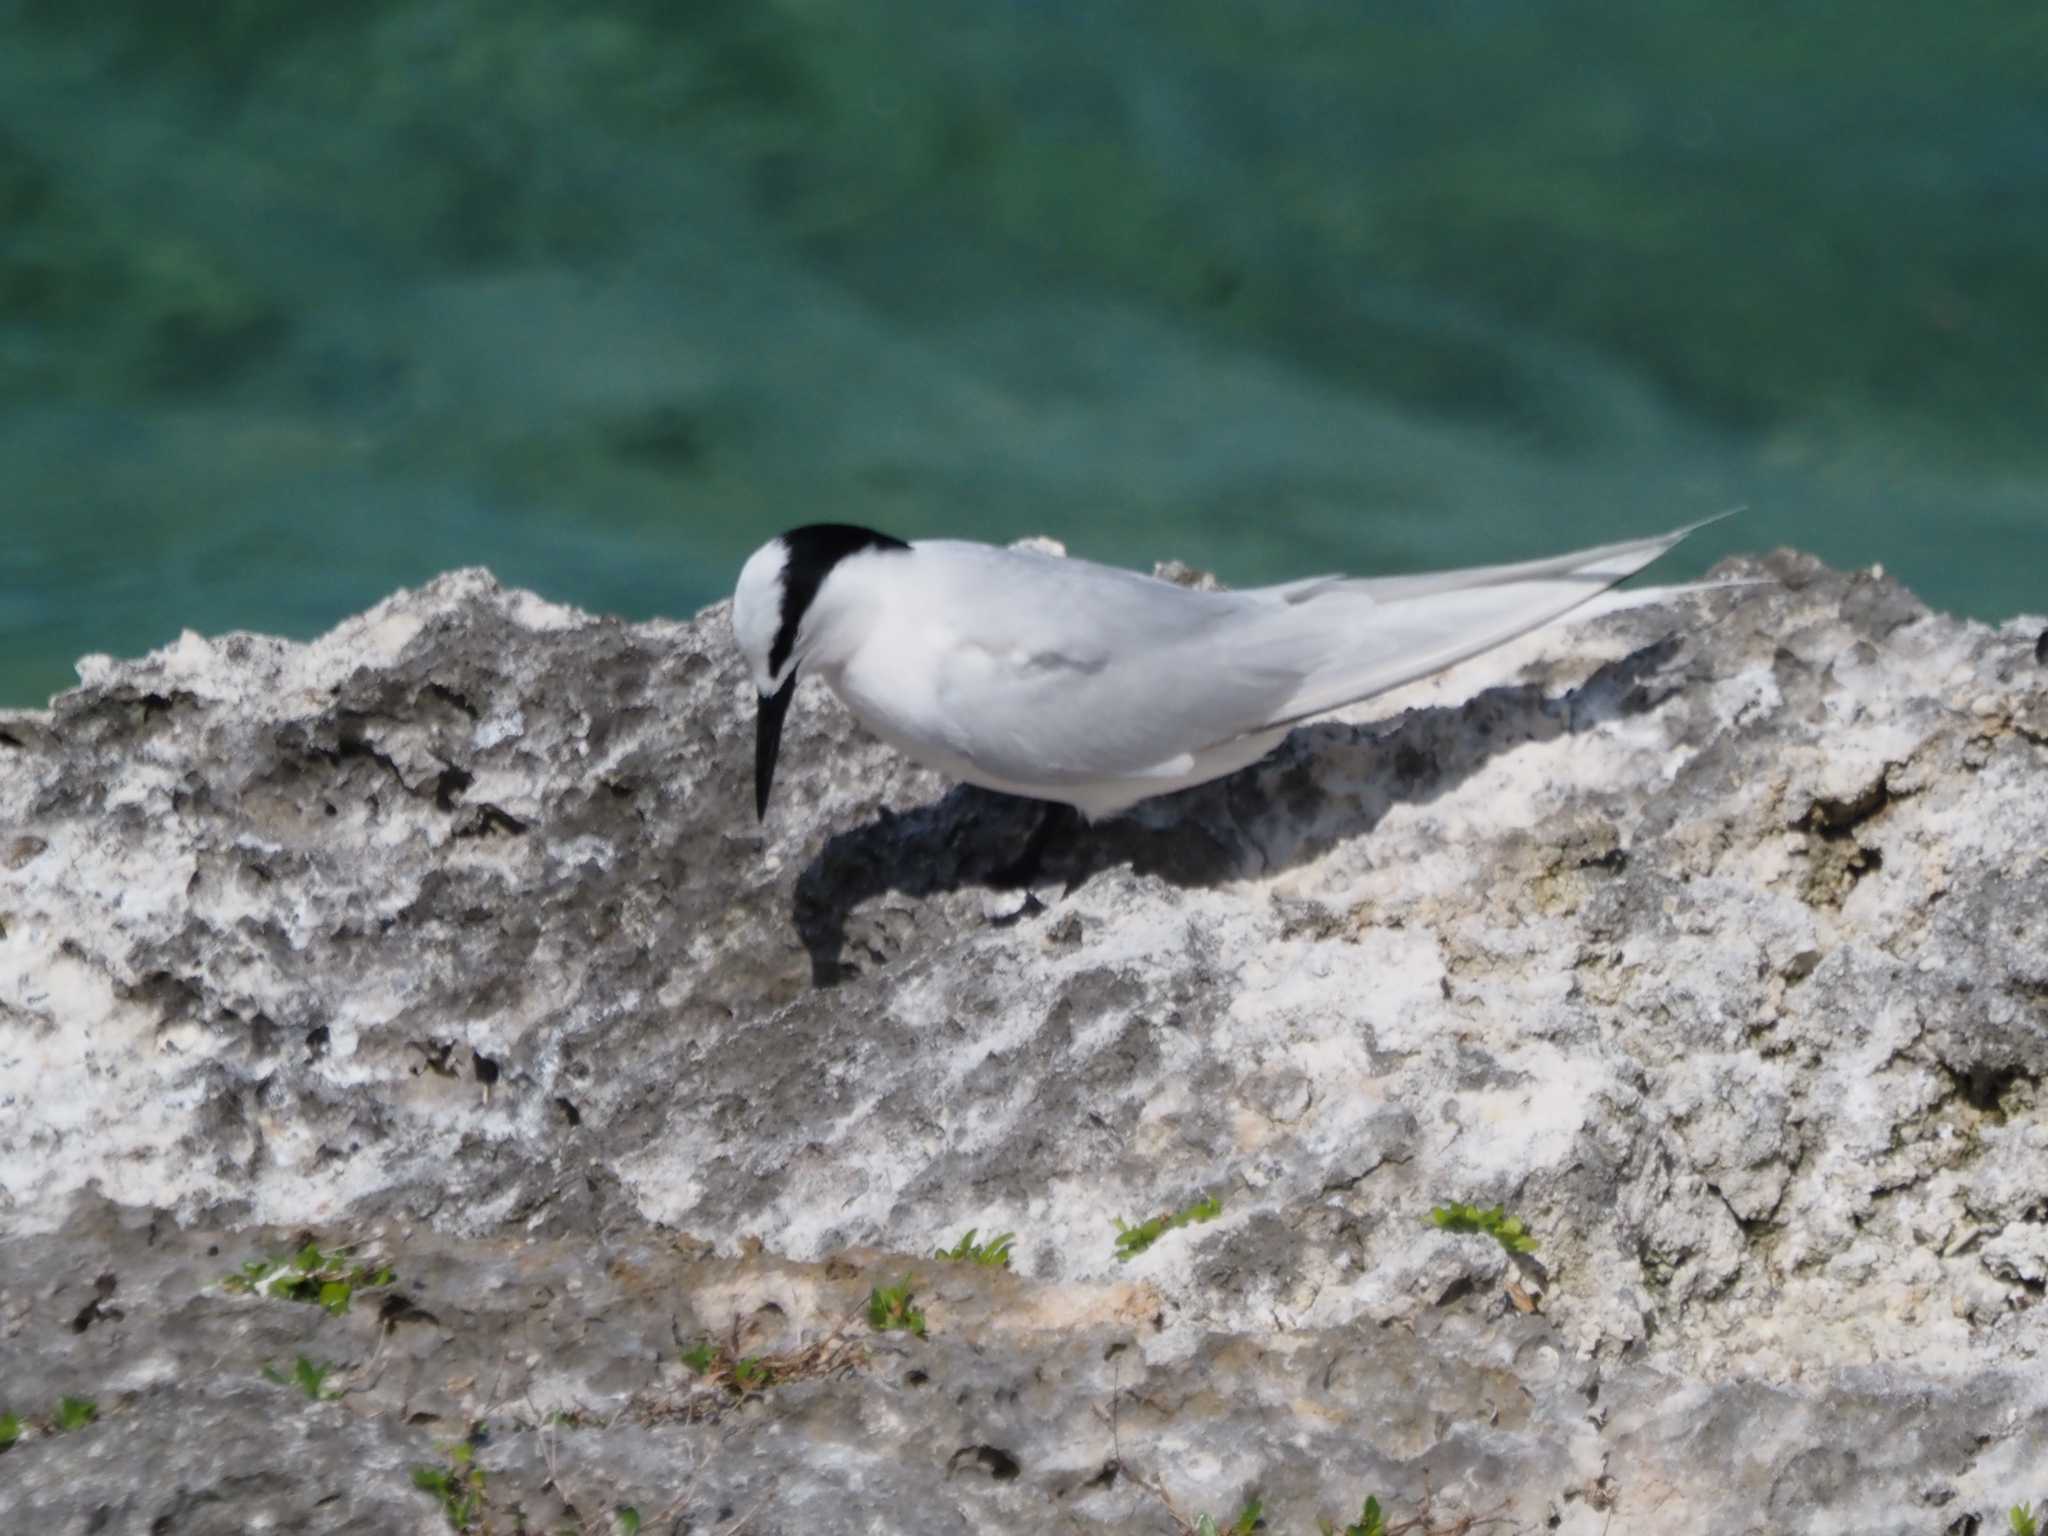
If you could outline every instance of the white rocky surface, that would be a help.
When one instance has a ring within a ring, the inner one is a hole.
[[[1507,1530],[1967,1532],[2048,1491],[2048,1330],[2048,675],[2037,617],[1993,629],[1928,613],[1893,583],[1784,554],[1730,568],[1759,583],[1547,632],[1294,737],[1266,763],[1059,848],[1032,902],[985,888],[1031,822],[1016,803],[945,786],[864,738],[815,684],[798,702],[766,831],[751,817],[751,699],[717,608],[688,624],[618,625],[456,572],[307,644],[191,636],[137,663],[91,658],[50,712],[0,715],[0,1402],[29,1426],[0,1462],[0,1531],[444,1530],[408,1473],[467,1432],[491,1480],[477,1530],[605,1529],[617,1504],[678,1531],[1160,1530],[1261,1493],[1270,1531],[1353,1518],[1366,1493],[1435,1530],[1497,1508]],[[346,1315],[223,1291],[223,1273],[309,1237],[388,1260],[398,1285]],[[756,1354],[844,1342],[757,1394],[694,1385],[678,1354],[706,1332]],[[1506,1205],[1541,1242],[1527,1257],[1428,1222],[1446,1200]],[[931,1327],[923,1341],[866,1327],[869,1287],[914,1273]],[[1181,1207],[1208,1191],[1224,1209],[1120,1263],[1111,1224]],[[966,1227],[1018,1233],[1012,1274],[931,1260]],[[313,1404],[257,1374],[302,1352],[337,1364],[338,1401]],[[63,1393],[97,1401],[99,1422],[61,1434],[49,1420]]]

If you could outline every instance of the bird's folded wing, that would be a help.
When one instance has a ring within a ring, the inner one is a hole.
[[[1300,681],[1291,695],[1273,714],[1247,730],[1288,724],[1361,700],[1441,670],[1566,615],[1645,566],[1679,542],[1698,524],[1665,535],[1594,547],[1560,557],[1511,565],[1334,583],[1282,608],[1245,640],[1249,653],[1264,667],[1288,658]]]
[[[1038,786],[1178,775],[1200,753],[1232,740],[1296,722],[1428,675],[1558,618],[1649,563],[1691,529],[1520,564],[1378,579],[1320,578],[1234,593],[1194,593],[1136,577],[1111,581],[1046,570],[1042,590],[1029,572],[1010,589],[1006,630],[950,647],[935,682],[948,745],[996,778]]]
[[[1194,749],[1244,733],[1247,723],[1272,713],[1296,690],[1300,678],[1225,645],[1185,638],[1181,645],[1109,652],[1044,649],[1023,657],[952,657],[939,681],[946,744],[990,775],[1018,784],[1050,787],[1138,777],[1170,777],[1184,770]]]
[[[1173,773],[1172,761],[1278,707],[1300,684],[1299,674],[1248,652],[1236,641],[1245,615],[1274,605],[1245,593],[1198,592],[1110,567],[943,544],[948,566],[923,597],[918,617],[942,637],[918,648],[936,657],[932,730],[954,751],[994,778],[1042,787]]]

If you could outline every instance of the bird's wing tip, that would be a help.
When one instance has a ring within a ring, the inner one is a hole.
[[[1749,510],[1747,504],[1739,503],[1681,527],[1668,536],[1673,544],[1695,532],[1726,520]]]

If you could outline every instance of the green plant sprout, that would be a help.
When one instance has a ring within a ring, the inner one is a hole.
[[[734,1375],[738,1362],[730,1350],[706,1337],[693,1347],[682,1351],[679,1357],[682,1363],[696,1375],[721,1379],[724,1385],[735,1386]]]
[[[247,1261],[239,1272],[223,1278],[221,1285],[230,1293],[277,1297],[321,1306],[332,1315],[345,1314],[356,1291],[392,1286],[398,1278],[388,1266],[361,1264],[349,1266],[340,1252],[326,1253],[310,1242],[288,1259]]]
[[[2012,1536],[2039,1536],[2037,1519],[2030,1506],[2022,1504],[2012,1507],[2009,1516]]]
[[[1170,1217],[1161,1215],[1136,1225],[1127,1225],[1119,1218],[1115,1219],[1117,1234],[1115,1239],[1116,1257],[1119,1262],[1127,1261],[1146,1251],[1168,1228],[1171,1223]]]
[[[1388,1536],[1378,1498],[1369,1496],[1365,1501],[1358,1521],[1347,1525],[1339,1531],[1332,1521],[1325,1519],[1319,1522],[1323,1536]]]
[[[22,1424],[18,1415],[10,1412],[0,1415],[0,1453],[10,1449],[20,1438]]]
[[[614,1510],[617,1536],[638,1536],[641,1526],[641,1518],[636,1508],[632,1506],[619,1506]]]
[[[1233,1522],[1227,1526],[1220,1526],[1212,1515],[1204,1513],[1195,1524],[1195,1536],[1251,1536],[1263,1526],[1262,1505],[1255,1495],[1247,1502]]]
[[[417,1464],[410,1470],[413,1486],[436,1496],[451,1530],[467,1533],[480,1523],[485,1512],[485,1470],[474,1463],[474,1448],[467,1441],[444,1447],[445,1465]]]
[[[868,1306],[868,1318],[872,1327],[879,1331],[907,1331],[920,1338],[926,1335],[926,1323],[923,1311],[913,1305],[915,1276],[907,1276],[895,1286],[872,1288]]]
[[[78,1430],[95,1421],[99,1415],[96,1403],[90,1400],[65,1395],[60,1400],[54,1422],[59,1433]]]
[[[297,1385],[310,1401],[330,1401],[340,1397],[342,1393],[325,1388],[325,1379],[336,1367],[330,1362],[318,1362],[301,1353],[296,1359],[292,1372],[287,1376],[268,1364],[263,1367],[262,1374],[265,1379],[279,1385]]]
[[[707,1336],[680,1352],[680,1361],[705,1387],[721,1389],[736,1396],[764,1392],[769,1388],[824,1376],[864,1363],[865,1355],[857,1348],[849,1348],[839,1333],[786,1352],[739,1356],[736,1330],[730,1342]],[[882,1297],[882,1321],[876,1321],[876,1327],[896,1327],[922,1333],[923,1315],[910,1303],[909,1280],[903,1286],[876,1293]],[[870,1298],[871,1321],[877,1316]],[[908,1308],[909,1318],[900,1317],[902,1308]],[[898,1321],[885,1321],[895,1315]]]
[[[984,1267],[1008,1267],[1010,1262],[1010,1250],[1015,1234],[1006,1232],[984,1243],[974,1242],[977,1229],[969,1228],[953,1249],[938,1248],[935,1256],[940,1259],[956,1262],[965,1262]]]
[[[1488,1210],[1469,1204],[1453,1203],[1433,1208],[1430,1218],[1438,1228],[1452,1233],[1492,1235],[1510,1254],[1530,1254],[1537,1250],[1538,1242],[1527,1230],[1519,1218],[1508,1216],[1500,1205]]]
[[[1125,1262],[1144,1252],[1167,1231],[1190,1224],[1212,1221],[1222,1213],[1222,1203],[1216,1195],[1205,1193],[1203,1197],[1176,1213],[1163,1214],[1136,1225],[1129,1225],[1116,1218],[1115,1256],[1119,1262]]]

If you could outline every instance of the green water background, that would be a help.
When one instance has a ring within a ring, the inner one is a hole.
[[[1991,618],[2048,609],[2048,15],[2038,0],[1612,4],[1446,0],[1436,4],[867,0],[446,0],[318,5],[261,0],[0,0],[0,704],[41,703],[85,652],[140,653],[187,628],[312,634],[399,586],[469,563],[559,599],[630,616],[682,615],[723,594],[746,551],[780,527],[833,518],[915,535],[1060,536],[1075,553],[1136,564],[1176,555],[1242,583],[1339,568],[1372,573],[1535,554],[1748,505],[1660,569],[1683,576],[1731,549],[1797,544],[1844,566],[1882,562],[1935,605]]]

